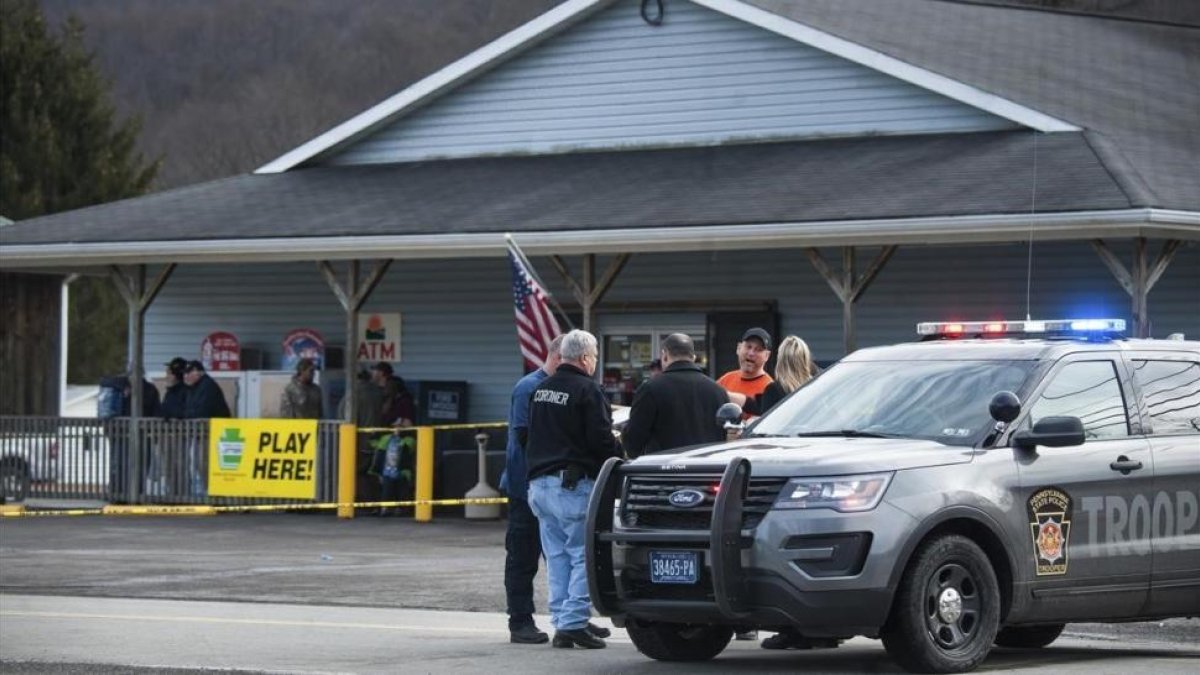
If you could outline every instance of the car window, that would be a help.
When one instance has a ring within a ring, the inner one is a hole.
[[[1142,391],[1151,422],[1151,434],[1156,435],[1194,434],[1200,431],[1200,363],[1184,361],[1146,360],[1134,360],[1134,377]]]
[[[1129,436],[1129,427],[1125,404],[1114,363],[1106,361],[1082,361],[1069,363],[1056,373],[1031,410],[1030,425],[1043,418],[1053,416],[1074,416],[1082,420],[1086,439],[1099,439]]]

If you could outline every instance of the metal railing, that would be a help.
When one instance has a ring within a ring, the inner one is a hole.
[[[7,500],[22,501],[26,499],[97,500],[113,503],[242,505],[266,503],[282,504],[330,501],[337,497],[339,422],[318,421],[317,493],[315,500],[290,500],[220,497],[207,496],[208,452],[208,420],[114,419],[0,416],[0,486]]]

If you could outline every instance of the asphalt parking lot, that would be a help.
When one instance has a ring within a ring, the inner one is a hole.
[[[321,667],[288,659],[264,661],[257,650],[238,661],[238,650],[226,646],[219,661],[204,661],[190,645],[161,651],[160,643],[174,644],[180,633],[220,642],[228,632],[265,630],[266,639],[283,639],[278,653],[287,654],[287,640],[302,640],[295,635],[275,635],[285,626],[305,625],[325,616],[321,640],[333,633],[359,636],[370,645],[380,631],[406,641],[407,659],[425,655],[415,672],[494,672],[504,666],[539,672],[689,672],[642,658],[619,630],[604,655],[563,655],[561,650],[520,651],[507,644],[503,613],[504,522],[442,517],[423,525],[406,518],[361,517],[342,521],[329,514],[227,514],[211,517],[43,517],[0,520],[0,614],[8,639],[0,647],[0,672],[90,672],[95,663],[124,663],[134,672],[192,672],[195,667],[284,672],[389,672],[389,661],[355,653]],[[1104,654],[1125,659],[1120,667],[1151,667],[1159,672],[1189,672],[1200,656],[1200,619],[1110,625],[1076,623],[1067,628],[1056,662],[1059,672],[1101,672],[1087,664]],[[803,656],[815,669],[829,672],[896,671],[877,642],[860,639],[826,655]],[[785,672],[795,664],[745,643],[735,643],[717,662],[740,672]],[[92,644],[128,648],[141,638],[149,641],[134,653],[114,651],[110,660],[80,658],[107,652],[94,648],[81,651],[56,637],[64,630]],[[1002,653],[995,667],[1045,672],[1035,656]],[[545,580],[536,581],[538,608],[545,612]],[[132,613],[133,633],[117,617]],[[161,601],[129,609],[133,601]],[[183,659],[166,668],[166,657]],[[44,638],[46,646],[29,646]]]

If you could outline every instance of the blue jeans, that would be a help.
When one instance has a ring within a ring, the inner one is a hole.
[[[558,630],[584,629],[591,615],[585,555],[586,517],[588,502],[593,485],[593,479],[582,478],[574,490],[563,490],[559,475],[536,477],[529,482],[529,506],[539,521],[542,547],[546,559],[549,590],[549,608],[553,627]]]

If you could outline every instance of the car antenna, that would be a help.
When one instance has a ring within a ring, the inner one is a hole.
[[[1032,130],[1033,136],[1033,177],[1031,191],[1031,205],[1029,225],[1026,291],[1026,321],[1032,320],[1031,311],[1032,260],[1033,256],[1034,226],[1034,219],[1036,211],[1038,160],[1038,130]]]

